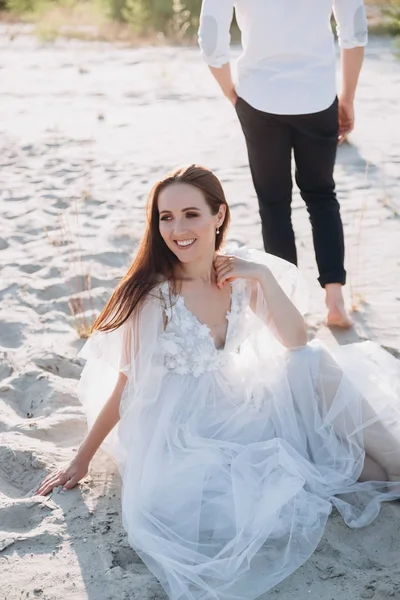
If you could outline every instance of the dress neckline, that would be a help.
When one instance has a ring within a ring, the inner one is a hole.
[[[197,326],[202,328],[207,331],[207,335],[211,342],[216,352],[222,352],[226,350],[230,332],[230,317],[233,311],[234,305],[234,286],[236,279],[229,283],[231,288],[230,295],[230,302],[228,310],[226,312],[225,317],[227,324],[224,343],[218,348],[216,344],[210,328],[207,324],[202,322],[187,306],[183,295],[173,293],[171,289],[168,280],[167,283],[169,292],[172,297],[179,301],[184,310],[190,317]]]

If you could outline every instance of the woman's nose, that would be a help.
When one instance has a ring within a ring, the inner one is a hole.
[[[174,226],[174,233],[176,234],[180,234],[185,231],[186,226],[185,225],[184,221],[183,221],[179,219],[175,219]]]

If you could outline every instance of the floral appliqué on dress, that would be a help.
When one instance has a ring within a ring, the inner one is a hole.
[[[240,325],[240,321],[243,320],[244,304],[246,300],[246,281],[238,279],[231,282],[231,306],[226,315],[228,323],[225,345],[223,349],[217,349],[208,326],[200,322],[186,306],[182,296],[170,293],[168,282],[164,282],[160,287],[167,323],[166,328],[160,339],[165,355],[165,365],[166,369],[181,375],[190,374],[197,377],[208,371],[217,371],[226,364],[230,354],[239,352],[243,329]]]

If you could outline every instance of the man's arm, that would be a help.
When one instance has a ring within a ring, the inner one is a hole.
[[[230,65],[230,28],[233,16],[233,10],[234,0],[203,0],[200,18],[199,37],[199,43],[202,55],[208,64],[211,71],[225,96],[235,105],[237,97],[232,77]]]
[[[364,55],[364,47],[367,43],[368,38],[367,27],[367,22],[363,0],[334,0],[333,9],[334,14],[337,25],[337,30],[341,54],[342,89],[339,98],[339,143],[341,143],[354,128],[354,101],[357,84],[363,61]]]
[[[219,68],[209,66],[210,70],[220,87],[225,96],[235,105],[237,100],[237,95],[233,81],[231,73],[230,63],[228,63]]]

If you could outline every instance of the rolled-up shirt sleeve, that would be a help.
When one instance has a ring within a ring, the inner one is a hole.
[[[210,66],[219,68],[230,61],[230,28],[233,18],[234,4],[234,0],[203,0],[200,18],[200,23],[198,35],[199,43],[201,54],[204,59]]]
[[[341,48],[348,49],[365,46],[368,40],[368,28],[365,8],[363,0],[334,0],[333,5],[333,11],[337,26],[338,41]]]

